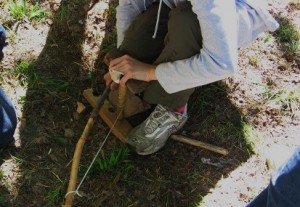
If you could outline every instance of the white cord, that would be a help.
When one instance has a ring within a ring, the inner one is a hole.
[[[93,159],[84,175],[82,179],[81,180],[81,181],[75,190],[76,191],[70,191],[66,193],[65,197],[66,197],[70,194],[73,193],[71,194],[75,193],[73,194],[80,196],[78,197],[82,197],[82,195],[80,195],[79,190],[79,189],[81,186],[86,177],[94,163],[99,154],[108,138],[108,137],[112,131],[112,130],[114,127],[119,117],[122,112],[122,110],[121,110],[109,131],[101,145]]]

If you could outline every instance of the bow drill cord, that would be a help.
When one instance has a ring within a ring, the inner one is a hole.
[[[112,129],[113,129],[115,125],[118,120],[119,117],[122,112],[121,110],[118,115],[117,116],[117,117],[108,133],[105,138],[97,152],[89,166],[82,179],[81,180],[81,181],[75,190],[76,191],[70,191],[65,194],[65,196],[66,198],[69,194],[74,193],[74,194],[80,196],[78,197],[82,197],[82,195],[80,195],[79,190],[79,189],[81,186],[86,177],[95,161],[103,147],[106,142],[108,138],[108,137],[112,131]]]

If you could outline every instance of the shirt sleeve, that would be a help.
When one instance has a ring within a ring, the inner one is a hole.
[[[156,71],[156,75],[159,82],[168,93],[172,93],[191,88],[211,83],[225,78],[233,74],[237,67],[237,44],[238,40],[237,33],[237,17],[235,0],[226,0],[226,4],[223,0],[191,0],[193,12],[197,15],[200,25],[203,41],[202,39],[203,46],[197,55],[187,59],[164,63],[158,65]]]

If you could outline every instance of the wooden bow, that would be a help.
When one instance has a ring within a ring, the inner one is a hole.
[[[88,137],[97,117],[98,117],[98,113],[105,100],[108,96],[110,90],[110,86],[106,87],[100,99],[98,99],[97,103],[92,112],[85,127],[83,132],[76,145],[75,151],[73,156],[70,176],[69,183],[67,191],[68,192],[65,197],[65,203],[64,207],[68,207],[72,206],[72,204],[74,197],[74,191],[76,186],[78,174],[78,170],[81,156],[83,147],[86,141],[87,137]]]
[[[100,108],[101,108],[105,101],[108,96],[110,90],[110,86],[107,86],[104,91],[101,97],[97,100],[96,105],[93,110],[88,120],[83,132],[76,145],[75,151],[73,156],[69,183],[66,196],[65,197],[65,204],[61,207],[71,207],[74,199],[75,191],[77,182],[79,165],[83,148],[84,145],[88,137],[97,117],[98,117]],[[120,85],[119,92],[119,97],[118,101],[117,112],[122,114],[123,109],[125,102],[126,90],[126,86],[121,87]],[[123,117],[122,115],[118,117]]]
[[[101,97],[97,100],[94,108],[90,116],[82,134],[76,145],[75,151],[73,157],[70,178],[67,193],[65,197],[65,203],[62,207],[71,207],[73,202],[75,191],[77,181],[79,164],[82,152],[83,147],[92,127],[93,127],[95,121],[99,114],[99,111],[108,96],[110,89],[110,85],[105,88],[105,89]],[[122,86],[120,84],[119,88],[119,92],[117,108],[117,114],[119,114],[118,119],[123,119],[123,109],[125,104],[127,89],[126,85]],[[125,136],[131,128],[126,122],[121,122],[123,123],[118,123],[116,127],[123,128],[120,130],[111,130],[115,135],[123,141],[125,140]],[[105,55],[104,60],[105,64],[109,67],[109,64],[112,59],[122,56],[124,53],[118,49],[114,49]],[[107,115],[101,116],[111,129],[114,127],[112,123],[117,119],[113,116]],[[118,127],[121,125],[126,126],[125,129],[122,127]],[[93,97],[92,100],[88,100],[91,102],[94,101]]]

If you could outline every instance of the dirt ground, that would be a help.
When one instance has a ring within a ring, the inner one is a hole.
[[[239,69],[234,76],[223,81],[198,88],[190,100],[189,119],[181,133],[189,137],[225,148],[230,152],[227,157],[207,150],[170,140],[162,150],[150,156],[140,156],[132,152],[114,168],[104,172],[95,170],[90,173],[79,188],[82,197],[75,196],[74,205],[80,207],[91,206],[161,206],[186,207],[190,206],[213,207],[231,207],[244,206],[256,196],[267,184],[272,171],[267,168],[266,159],[270,152],[282,159],[300,145],[300,110],[299,97],[300,90],[299,49],[292,61],[271,33],[263,33],[251,46],[239,50]],[[27,22],[17,23],[7,20],[3,23],[8,29],[8,44],[4,50],[5,57],[0,64],[2,86],[16,107],[19,122],[14,146],[0,151],[1,160],[0,175],[0,206],[26,206],[30,207],[59,206],[63,204],[69,179],[71,162],[76,143],[86,124],[92,108],[82,95],[83,89],[92,88],[99,94],[104,88],[102,77],[106,68],[103,62],[103,55],[116,44],[114,11],[117,1],[80,1],[40,0],[40,6],[51,12],[51,16],[38,23]],[[79,173],[79,182],[109,130],[102,120],[98,119],[83,150]],[[270,11],[275,15],[289,19],[300,32],[300,2],[293,1],[268,0]],[[34,63],[33,77],[26,87],[20,83],[23,74],[16,75],[17,65],[25,61]],[[125,145],[111,134],[99,157],[105,158],[113,150],[126,149]],[[86,105],[86,110],[80,114],[76,112],[78,101]]]

